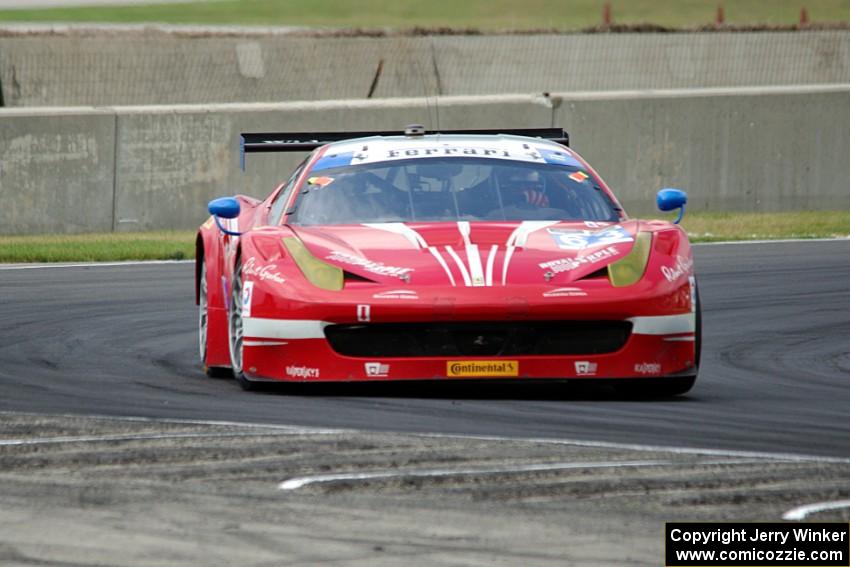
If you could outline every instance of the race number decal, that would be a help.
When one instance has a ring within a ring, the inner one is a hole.
[[[606,245],[621,243],[633,242],[634,238],[622,226],[616,225],[601,231],[578,230],[555,228],[546,229],[560,249],[569,250],[581,250]]]

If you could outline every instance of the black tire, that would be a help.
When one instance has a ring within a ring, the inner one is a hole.
[[[230,303],[228,313],[228,340],[232,371],[233,375],[243,390],[256,390],[259,384],[253,382],[246,377],[243,370],[243,330],[242,307],[242,290],[241,257],[237,256],[231,283]]]
[[[702,345],[702,327],[701,304],[699,293],[699,288],[696,284],[696,279],[694,284],[695,288],[696,311],[695,326],[695,360],[694,360],[696,369],[695,374],[695,379],[700,365]]]
[[[203,370],[207,376],[214,378],[219,378],[232,377],[232,372],[230,368],[225,367],[207,366],[206,361],[207,348],[208,306],[208,286],[206,274],[206,266],[205,261],[202,257],[201,262],[199,284],[199,315],[198,319],[199,349],[199,354]]]

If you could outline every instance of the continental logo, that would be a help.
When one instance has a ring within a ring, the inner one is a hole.
[[[449,361],[447,364],[447,377],[485,377],[508,376],[514,377],[518,376],[518,361]]]

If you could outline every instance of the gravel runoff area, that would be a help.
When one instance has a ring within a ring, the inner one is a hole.
[[[0,415],[0,563],[7,567],[37,565],[312,565],[333,563],[343,565],[659,565],[662,561],[664,521],[778,521],[786,511],[799,505],[849,497],[850,460],[739,453],[681,452],[552,441],[392,434],[258,425],[6,414]],[[849,521],[847,509],[817,514],[808,519]]]

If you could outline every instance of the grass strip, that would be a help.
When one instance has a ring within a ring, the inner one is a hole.
[[[785,239],[840,238],[850,237],[850,210],[836,210],[832,211],[812,211],[769,213],[726,213],[688,212],[681,224],[694,242]]]
[[[520,3],[513,0],[391,0],[365,0],[351,1],[329,0],[219,0],[168,4],[0,10],[0,22],[67,22],[209,24],[217,25],[312,26],[379,28],[383,27],[408,28],[419,26],[432,27],[471,27],[481,29],[521,29],[552,28],[570,30],[599,25],[602,17],[602,2],[595,0],[526,0]],[[801,6],[805,5],[812,22],[850,22],[850,4],[845,0],[806,0],[801,3],[784,0],[737,0],[725,4],[725,17],[728,24],[796,24],[799,20]],[[613,21],[620,24],[652,23],[667,26],[692,26],[713,23],[719,2],[715,0],[611,0]]]
[[[194,258],[195,231],[161,231],[163,232],[66,235],[0,236],[0,263],[102,261],[149,260],[174,260]],[[682,224],[694,242],[738,241],[749,240],[836,238],[850,238],[850,210],[770,213],[687,213]],[[651,218],[662,218],[659,214]]]
[[[158,232],[124,233],[111,233],[68,235],[0,236],[0,262],[6,263],[100,261],[154,260],[177,260],[194,258],[195,252],[194,243],[195,233],[191,231],[162,231]]]

